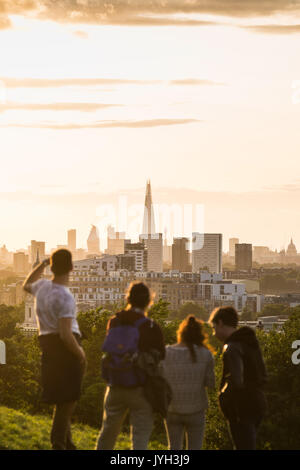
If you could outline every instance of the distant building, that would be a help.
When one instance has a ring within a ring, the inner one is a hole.
[[[149,179],[147,182],[145,200],[144,212],[143,227],[143,234],[154,234],[155,232],[155,224],[153,207],[152,203],[151,184]]]
[[[14,271],[15,273],[20,274],[24,274],[28,273],[29,269],[29,256],[27,255],[23,252],[16,252],[18,253],[14,253],[13,257]]]
[[[163,270],[163,244],[162,233],[158,233],[156,234],[141,234],[139,238],[144,244],[146,248],[147,254],[147,271],[162,272]]]
[[[178,270],[182,272],[186,272],[191,271],[191,266],[189,262],[189,251],[188,249],[189,239],[184,237],[185,238],[174,238],[172,248],[172,270]]]
[[[137,243],[131,243],[131,241],[126,239],[125,244],[125,254],[129,254],[134,256],[135,260],[135,267],[134,271],[138,272],[142,272],[147,271],[147,251],[144,243],[143,242]]]
[[[71,229],[67,231],[68,239],[68,248],[73,254],[76,250],[76,229]]]
[[[252,268],[252,244],[236,244],[235,247],[235,269],[238,270],[251,270]]]
[[[192,271],[196,273],[202,270],[207,269],[211,273],[218,273],[222,272],[222,234],[215,234],[205,233],[203,234],[196,232],[193,233],[192,254]]]
[[[36,263],[35,262],[37,258],[37,254],[39,254],[39,257],[40,261],[44,260],[46,256],[45,253],[45,243],[46,242],[42,241],[31,240],[31,244],[29,249],[30,253],[30,260],[29,258],[30,264]]]
[[[125,232],[116,232],[114,228],[110,226],[109,225],[107,232],[107,251],[106,249],[107,254],[114,255],[124,254],[125,250]]]
[[[92,227],[89,236],[87,240],[87,246],[89,255],[90,254],[99,254],[100,252],[100,241],[97,228],[96,226],[92,225]]]
[[[126,270],[130,272],[134,272],[135,271],[136,263],[136,258],[135,254],[125,253],[127,254],[121,254],[117,255],[117,270]]]
[[[237,238],[230,238],[229,241],[229,256],[234,257],[235,257],[235,245],[239,243],[239,239]]]

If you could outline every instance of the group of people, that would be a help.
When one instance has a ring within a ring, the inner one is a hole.
[[[205,426],[205,417],[208,406],[207,389],[214,389],[215,381],[213,349],[209,344],[201,321],[191,314],[179,325],[176,344],[166,346],[160,326],[146,315],[153,300],[150,290],[143,282],[136,282],[130,285],[127,296],[127,307],[109,319],[105,343],[99,346],[104,352],[102,374],[107,384],[104,400],[102,425],[96,444],[96,450],[113,450],[125,416],[129,413],[131,430],[132,448],[136,450],[147,449],[153,426],[155,404],[146,389],[152,374],[162,380],[160,388],[168,390],[167,411],[164,417],[170,450],[182,450],[185,436],[187,449],[198,450],[202,448]],[[81,385],[86,365],[86,358],[81,343],[81,334],[76,318],[75,301],[68,287],[69,275],[73,268],[71,252],[61,249],[53,253],[50,259],[44,260],[30,273],[24,283],[25,291],[35,296],[40,345],[42,353],[41,372],[44,402],[55,405],[51,434],[51,442],[53,450],[76,450],[71,434],[71,417],[80,395]],[[260,348],[254,331],[247,327],[238,328],[238,314],[232,306],[217,307],[212,313],[209,320],[215,335],[223,344],[223,372],[219,395],[220,407],[229,425],[234,449],[255,449],[257,429],[265,413],[266,403],[263,388],[266,378],[266,371]],[[45,267],[50,264],[53,275],[52,280],[41,278]]]

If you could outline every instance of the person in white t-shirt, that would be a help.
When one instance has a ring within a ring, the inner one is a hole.
[[[39,341],[42,352],[42,371],[43,401],[55,405],[51,435],[51,442],[53,450],[70,450],[76,449],[71,437],[71,417],[76,404],[80,396],[81,384],[86,362],[85,355],[80,343],[81,334],[76,318],[74,297],[68,288],[69,274],[73,267],[71,254],[68,250],[62,249],[53,253],[50,259],[46,259],[31,272],[25,281],[23,286],[24,290],[34,296],[39,335]],[[40,279],[44,269],[49,263],[53,274],[52,280]]]

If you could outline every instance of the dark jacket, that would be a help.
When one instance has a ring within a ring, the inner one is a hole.
[[[224,414],[229,420],[244,419],[250,419],[259,422],[265,412],[266,404],[263,388],[266,381],[266,371],[259,344],[254,331],[248,327],[242,327],[237,330],[226,340],[223,350],[223,374],[220,389],[219,399],[221,408]]]
[[[160,327],[155,321],[151,320],[142,324],[139,328],[139,343],[138,347],[140,352],[148,352],[153,349],[159,351],[161,356],[161,361],[165,356],[165,346],[162,332]],[[107,330],[114,327],[118,326],[122,324],[126,325],[135,323],[135,321],[144,316],[140,311],[132,310],[123,310],[119,312],[113,317],[109,321],[107,326]]]

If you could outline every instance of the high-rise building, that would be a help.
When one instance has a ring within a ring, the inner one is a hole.
[[[87,246],[89,255],[90,254],[99,254],[100,252],[100,242],[97,227],[93,225],[92,226],[89,236],[87,240]]]
[[[125,254],[134,255],[135,261],[135,271],[143,272],[147,271],[147,253],[145,245],[142,242],[138,243],[133,243],[132,244],[130,240],[125,240]]]
[[[236,244],[235,247],[235,266],[236,270],[251,270],[252,268],[252,244]]]
[[[147,254],[147,270],[157,272],[163,272],[163,242],[162,233],[158,233],[154,234],[140,234],[140,241],[144,242],[146,248]]]
[[[229,256],[234,257],[235,257],[235,244],[238,244],[239,243],[239,239],[237,238],[230,238],[229,241]]]
[[[172,269],[174,270],[178,270],[182,272],[186,272],[190,271],[189,255],[188,244],[189,242],[188,238],[174,238],[173,240],[172,251]]]
[[[192,254],[192,272],[198,272],[205,269],[212,273],[222,273],[222,234],[215,234],[205,233],[203,234],[196,232],[193,233]]]
[[[143,234],[141,234],[139,238],[145,245],[147,252],[147,271],[162,272],[163,270],[163,240],[162,233],[155,233],[155,224],[153,207],[152,200],[151,187],[150,180],[148,180],[147,183],[145,199],[144,215],[143,226]]]
[[[20,274],[24,274],[28,273],[29,269],[29,257],[23,252],[18,252],[13,254],[13,260],[14,268],[14,272]]]
[[[165,264],[170,265],[172,264],[172,245],[168,245],[167,242],[167,230],[165,227],[164,234],[163,253],[163,263],[167,263]]]
[[[31,264],[35,263],[37,259],[37,254],[41,262],[43,259],[45,259],[45,243],[46,242],[42,241],[31,240],[30,253],[30,264]]]
[[[68,235],[68,248],[72,253],[76,251],[76,229],[71,229],[67,231]]]
[[[154,213],[153,209],[152,200],[151,187],[150,180],[147,181],[145,200],[144,214],[143,225],[143,229],[142,233],[145,234],[154,234],[155,232],[155,226]]]
[[[107,254],[114,255],[124,254],[125,246],[125,232],[116,232],[115,229],[111,226],[109,226],[107,230]]]

